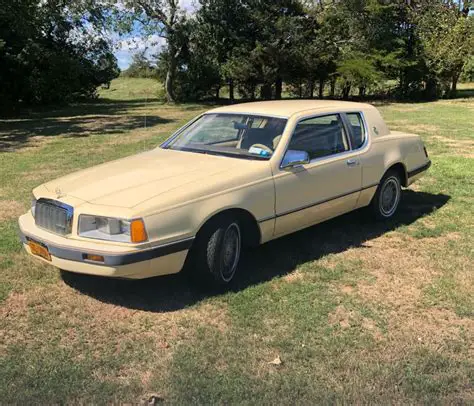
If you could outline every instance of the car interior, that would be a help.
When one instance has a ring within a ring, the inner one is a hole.
[[[227,117],[215,117],[208,123],[201,126],[190,138],[207,145],[229,150],[236,149],[262,155],[268,157],[272,155],[280,140],[287,121],[270,117],[241,116],[231,120]],[[305,119],[298,123],[292,136],[288,149],[308,152],[311,160],[343,152],[350,149],[348,138],[345,132],[341,117],[337,113],[324,116],[321,116]],[[365,135],[359,113],[350,113],[348,116],[352,130],[353,140],[355,149],[363,144]]]
[[[346,138],[341,120],[338,117],[328,122],[324,122],[325,117],[319,117],[315,119],[305,120],[298,124],[290,142],[289,149],[305,151],[309,153],[311,159],[322,157],[335,154],[349,150],[348,142]]]

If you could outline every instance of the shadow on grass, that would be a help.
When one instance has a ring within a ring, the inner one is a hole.
[[[366,242],[404,225],[408,225],[440,208],[446,204],[451,197],[441,194],[432,194],[407,190],[403,194],[403,200],[396,218],[387,222],[376,223],[366,219],[363,212],[359,210],[268,243],[247,253],[240,267],[236,282],[230,290],[236,292],[257,284],[288,274],[301,264],[319,259],[329,254],[342,252],[352,247],[365,247]],[[62,272],[62,277],[65,283],[74,288],[103,302],[111,303],[129,308],[155,312],[164,312],[177,310],[194,304],[207,297],[219,295],[221,292],[197,286],[182,273],[175,275],[136,281],[119,280]]]
[[[31,137],[53,137],[57,136],[76,137],[86,137],[96,134],[106,135],[111,134],[122,134],[138,128],[151,127],[176,121],[172,119],[167,119],[154,115],[137,114],[134,109],[150,107],[145,101],[135,100],[129,102],[104,100],[100,102],[79,104],[57,109],[51,108],[45,111],[36,110],[25,115],[21,115],[14,118],[8,118],[0,119],[0,152],[13,152],[27,145]]]

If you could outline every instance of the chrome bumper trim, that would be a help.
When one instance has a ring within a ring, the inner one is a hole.
[[[93,264],[100,266],[109,266],[113,267],[141,262],[161,257],[189,249],[194,241],[194,237],[189,238],[163,245],[132,253],[118,254],[107,254],[102,251],[85,250],[81,250],[70,248],[61,247],[37,238],[26,235],[20,230],[20,239],[23,244],[27,244],[29,239],[42,243],[47,247],[51,255],[61,259],[79,262],[83,262]],[[84,259],[87,254],[104,256],[104,262],[99,262],[89,261]]]

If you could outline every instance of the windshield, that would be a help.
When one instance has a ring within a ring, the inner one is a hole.
[[[249,159],[261,159],[266,160],[270,158],[278,144],[287,122],[286,119],[271,117],[240,114],[221,114],[217,113],[203,115],[163,147],[171,149],[230,156]]]

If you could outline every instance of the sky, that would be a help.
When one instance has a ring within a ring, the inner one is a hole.
[[[166,41],[156,35],[149,36],[143,35],[138,30],[126,38],[117,38],[116,43],[116,50],[114,53],[118,61],[118,64],[121,70],[125,70],[129,67],[132,60],[132,56],[137,52],[146,51],[146,56],[150,57],[159,53]],[[196,7],[196,0],[180,0],[179,2],[182,9],[183,9],[188,13],[192,13]]]

